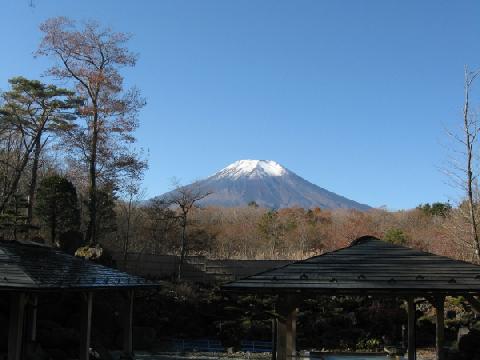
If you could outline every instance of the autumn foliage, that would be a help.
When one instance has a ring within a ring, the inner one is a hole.
[[[237,208],[195,208],[192,213],[188,233],[190,255],[205,255],[212,258],[231,259],[301,259],[347,246],[355,239],[363,235],[372,235],[402,245],[408,246],[435,253],[471,261],[471,249],[460,240],[462,233],[456,233],[455,225],[459,211],[448,206],[444,212],[433,212],[425,205],[412,210],[400,211],[390,211],[383,209],[375,209],[365,212],[353,210],[333,210],[290,208],[271,210],[252,206]],[[181,227],[175,223],[172,209],[155,209],[151,204],[136,208],[138,213],[135,240],[130,245],[130,252],[144,252],[168,254],[178,254],[181,241]],[[119,250],[118,244],[112,239],[107,245],[113,250]]]

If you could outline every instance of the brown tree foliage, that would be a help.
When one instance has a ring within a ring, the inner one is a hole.
[[[471,260],[471,252],[465,243],[453,241],[452,229],[462,211],[457,208],[450,209],[445,213],[433,213],[421,207],[404,211],[390,211],[383,209],[375,209],[365,212],[353,210],[329,210],[292,208],[275,211],[258,207],[250,206],[237,208],[194,208],[189,215],[189,225],[187,232],[190,255],[203,255],[211,258],[228,259],[302,259],[347,246],[356,238],[365,235],[373,235],[397,243],[423,250],[464,260]],[[140,231],[131,245],[131,251],[135,252],[139,251],[158,254],[172,254],[181,255],[182,243],[182,225],[178,222],[179,210],[153,202],[142,207],[141,226],[135,227]],[[112,241],[110,245],[113,250],[121,250]],[[468,227],[463,224],[464,229],[468,235]],[[119,223],[126,220],[118,218]]]
[[[138,57],[125,46],[131,36],[102,27],[98,23],[91,21],[79,25],[63,16],[46,20],[40,28],[44,35],[37,54],[54,58],[55,64],[46,72],[55,78],[72,82],[78,95],[85,100],[80,112],[84,120],[84,125],[71,130],[66,137],[65,144],[71,155],[73,160],[78,160],[77,165],[88,174],[88,210],[89,220],[86,236],[87,241],[93,244],[98,240],[97,207],[98,188],[105,184],[117,187],[123,178],[134,176],[143,171],[145,164],[129,146],[135,141],[133,134],[138,125],[138,111],[145,104],[137,89],[124,90],[121,68],[134,66]]]

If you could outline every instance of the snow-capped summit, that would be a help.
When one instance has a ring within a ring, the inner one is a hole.
[[[252,202],[267,208],[277,208],[296,207],[311,208],[318,207],[326,209],[347,208],[366,210],[371,208],[367,205],[359,203],[336,194],[311,183],[274,161],[270,160],[239,160],[229,165],[206,179],[198,181],[185,187],[194,187],[196,191],[212,192],[209,196],[201,201],[202,205],[233,207],[238,206],[245,206]],[[165,193],[163,196],[167,197],[170,195]]]
[[[288,172],[285,168],[276,162],[271,160],[238,160],[213,175],[213,177],[221,178],[223,177],[238,178],[243,176],[250,177],[280,176],[284,175]]]

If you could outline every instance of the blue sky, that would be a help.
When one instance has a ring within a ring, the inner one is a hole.
[[[277,161],[313,183],[355,200],[375,206],[387,205],[391,209],[411,208],[421,203],[456,199],[456,194],[440,171],[446,158],[444,127],[453,127],[461,121],[463,66],[480,67],[480,2],[476,1],[308,0],[211,0],[132,1],[90,0],[74,1],[33,0],[34,7],[30,7],[30,0],[0,0],[0,32],[2,36],[2,50],[0,56],[0,88],[6,89],[8,77],[20,75],[38,79],[49,63],[47,59],[33,59],[32,54],[40,41],[39,24],[49,17],[62,15],[77,19],[96,19],[116,30],[133,33],[130,48],[140,55],[137,67],[125,72],[127,84],[139,86],[148,102],[141,114],[141,127],[138,132],[139,145],[149,150],[150,167],[143,183],[150,197],[169,190],[171,177],[177,177],[186,182],[207,176],[237,159],[269,159]],[[474,94],[474,101],[480,105],[480,97]]]

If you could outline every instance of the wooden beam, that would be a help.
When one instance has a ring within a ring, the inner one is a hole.
[[[134,291],[129,289],[126,294],[126,297],[123,312],[123,350],[126,355],[133,356],[133,313]]]
[[[91,336],[92,313],[93,303],[93,293],[88,291],[85,295],[85,292],[82,297],[81,309],[80,338],[80,355],[79,360],[89,360],[89,355]]]
[[[434,304],[436,311],[436,360],[444,360],[444,304],[445,296],[439,296],[435,298],[435,304]]]
[[[408,360],[416,360],[416,337],[415,333],[416,317],[415,315],[416,307],[415,301],[413,297],[408,297],[407,301],[408,309]]]
[[[26,299],[27,298],[25,293],[13,293],[12,292],[10,302],[9,334],[8,341],[8,360],[20,360],[22,356],[23,331],[24,325],[24,315],[25,311]]]

